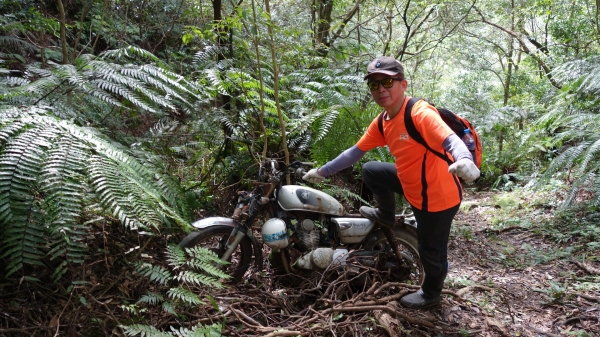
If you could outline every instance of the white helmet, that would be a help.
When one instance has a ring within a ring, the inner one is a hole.
[[[264,243],[271,248],[278,249],[284,248],[288,246],[288,237],[285,222],[278,218],[272,218],[267,221],[262,225],[261,232],[262,238]]]

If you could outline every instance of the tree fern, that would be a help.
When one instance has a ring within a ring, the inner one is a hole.
[[[44,254],[42,248],[46,242],[44,220],[44,214],[36,197],[35,193],[39,188],[38,178],[41,167],[45,161],[44,153],[49,144],[38,138],[38,129],[25,130],[16,137],[3,144],[3,150],[0,156],[0,222],[3,226],[2,257],[8,257],[9,261],[6,274],[9,275],[22,268],[24,264],[40,264]]]
[[[76,126],[69,122],[56,119],[47,109],[33,108],[11,108],[0,110],[0,230],[3,235],[1,255],[9,260],[7,271],[8,276],[21,268],[25,264],[40,264],[41,257],[64,258],[55,276],[63,274],[66,263],[79,263],[83,261],[85,248],[80,242],[87,233],[87,227],[82,226],[85,206],[99,201],[106,209],[109,215],[117,217],[129,228],[160,228],[168,220],[188,227],[188,220],[182,217],[163,195],[167,185],[159,186],[160,177],[159,173],[140,163],[122,148],[112,143],[93,130]],[[170,191],[173,196],[182,191]]]
[[[174,111],[190,112],[194,110],[194,103],[202,99],[202,87],[198,86],[179,75],[165,69],[159,64],[131,64],[134,55],[139,60],[157,62],[158,58],[146,51],[132,46],[121,49],[108,51],[96,56],[85,54],[77,58],[74,65],[67,65],[48,62],[45,68],[36,63],[28,65],[23,76],[19,78],[8,76],[0,79],[0,104],[23,105],[31,105],[41,103],[60,106],[55,112],[63,111],[69,113],[62,118],[75,118],[84,123],[96,122],[91,112],[105,109],[104,104],[124,110],[150,113],[160,118]],[[124,58],[128,61],[125,65],[120,63]],[[68,96],[63,95],[68,92],[72,93]]]
[[[548,114],[537,121],[537,125],[541,127],[548,132],[550,138],[549,143],[557,148],[558,155],[553,160],[546,171],[540,178],[542,184],[562,170],[566,170],[568,174],[562,174],[563,179],[568,178],[572,181],[571,190],[563,206],[569,206],[575,201],[581,190],[585,189],[593,193],[592,204],[599,205],[600,201],[599,177],[600,167],[598,163],[600,158],[600,139],[598,135],[600,128],[600,101],[597,96],[600,91],[600,58],[593,58],[586,60],[578,60],[566,63],[555,70],[555,78],[565,83],[561,93],[553,103],[552,108]]]

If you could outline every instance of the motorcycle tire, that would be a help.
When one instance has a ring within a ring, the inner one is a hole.
[[[400,245],[401,254],[403,258],[402,264],[410,268],[410,274],[408,280],[402,280],[406,283],[411,283],[417,285],[422,285],[425,274],[423,266],[418,254],[418,240],[416,230],[417,229],[409,225],[403,225],[405,226],[393,228],[394,233],[397,240]],[[390,246],[382,230],[377,230],[368,238],[363,246],[363,249],[368,250],[389,250]]]
[[[203,229],[197,232],[193,232],[186,236],[179,244],[180,247],[187,248],[191,248],[195,246],[201,246],[214,252],[220,257],[224,254],[226,243],[230,235],[234,228],[229,226],[212,226]],[[224,272],[232,277],[234,282],[236,283],[242,280],[246,272],[249,268],[252,262],[253,253],[251,239],[244,237],[229,259],[230,264],[224,267]]]

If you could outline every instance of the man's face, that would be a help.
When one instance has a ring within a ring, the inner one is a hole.
[[[400,78],[397,76],[393,76],[382,74],[373,74],[366,82],[380,81],[385,79],[394,79],[390,88],[385,88],[383,84],[380,82],[378,88],[375,90],[370,90],[375,102],[380,106],[387,110],[391,107],[393,107],[398,104],[403,104],[405,92],[407,88],[407,83],[406,79],[401,80],[395,80]]]

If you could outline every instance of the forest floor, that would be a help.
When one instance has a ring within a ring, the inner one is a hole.
[[[97,227],[87,243],[95,253],[91,260],[69,275],[69,279],[82,281],[32,282],[25,277],[6,279],[0,283],[0,336],[99,336],[116,335],[143,336],[188,336],[192,327],[204,327],[203,335],[198,330],[196,336],[481,336],[600,336],[600,254],[586,238],[578,237],[554,221],[556,203],[554,195],[542,197],[523,191],[509,193],[468,191],[453,225],[449,246],[450,267],[441,303],[429,310],[410,310],[398,305],[397,300],[416,288],[412,284],[376,282],[363,289],[352,288],[345,273],[315,273],[301,277],[276,276],[265,261],[264,271],[247,273],[244,281],[223,289],[194,288],[204,303],[189,309],[179,310],[177,316],[168,312],[173,308],[160,304],[160,298],[148,299],[148,291],[166,293],[166,288],[136,274],[131,266],[140,258],[165,267],[170,266],[163,252],[167,245],[182,239],[176,234],[158,236],[150,239],[115,226],[111,228]],[[137,301],[146,296],[146,305]],[[589,228],[596,230],[598,223]]]

